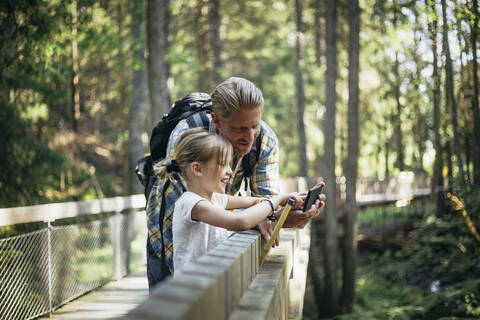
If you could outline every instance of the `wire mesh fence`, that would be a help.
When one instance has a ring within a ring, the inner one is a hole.
[[[115,214],[107,218],[80,224],[57,226],[49,226],[41,230],[0,240],[0,319],[31,319],[50,312],[71,300],[114,279],[122,277],[145,263],[146,223],[144,212],[131,212],[123,214]]]

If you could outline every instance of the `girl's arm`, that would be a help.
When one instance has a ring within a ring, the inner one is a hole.
[[[261,198],[245,196],[235,196],[227,195],[227,204],[226,208],[227,210],[240,208],[247,208],[252,206],[258,203],[263,199]]]
[[[201,221],[211,225],[237,231],[249,229],[255,226],[266,218],[272,211],[270,204],[266,201],[261,201],[255,205],[248,208],[240,212],[232,214],[232,213],[214,206],[209,201],[200,201],[192,208],[191,217],[194,220]],[[290,194],[286,194],[269,198],[275,208],[281,204],[285,204],[288,199],[294,195]]]

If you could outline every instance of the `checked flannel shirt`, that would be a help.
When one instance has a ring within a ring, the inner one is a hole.
[[[252,196],[270,196],[279,194],[279,155],[278,140],[276,135],[273,131],[266,123],[262,121],[261,125],[264,131],[260,147],[259,160],[253,169],[250,186]],[[157,179],[148,198],[146,211],[147,217],[148,236],[154,251],[161,260],[162,244],[159,219],[162,197],[162,192],[164,181]],[[172,226],[174,203],[181,195],[187,187],[186,184],[176,181],[172,181],[165,194],[166,207],[163,228],[166,262],[173,275],[173,260]],[[236,194],[240,189],[242,184],[243,172],[241,158],[235,154],[232,167],[234,171],[230,180],[231,184],[227,188],[229,190],[228,194]],[[186,120],[181,120],[171,133],[167,149],[167,158],[171,159],[175,148],[181,135],[190,128]],[[216,132],[216,128],[210,117],[209,132]]]

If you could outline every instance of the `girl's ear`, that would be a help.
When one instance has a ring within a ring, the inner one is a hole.
[[[202,167],[200,163],[198,162],[192,162],[190,165],[190,169],[194,176],[202,176]]]

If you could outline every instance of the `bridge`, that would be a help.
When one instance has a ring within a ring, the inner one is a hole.
[[[258,262],[264,246],[258,231],[250,231],[235,233],[220,245],[187,268],[181,276],[170,279],[155,289],[152,296],[148,297],[144,263],[146,235],[145,202],[143,195],[89,201],[51,204],[26,207],[0,209],[0,231],[4,238],[0,240],[0,319],[30,319],[46,316],[74,319],[96,318],[153,319],[195,319],[199,318],[218,319],[299,319],[302,315],[310,240],[309,227],[299,230],[283,229],[281,235],[280,246],[271,250],[262,266]],[[428,193],[427,189],[415,193],[364,197],[359,203],[359,207],[409,201],[416,198],[424,198]],[[306,189],[307,184],[304,179],[282,181],[281,189],[285,192]],[[85,310],[69,302],[81,296],[83,301],[94,301],[95,315],[86,316]],[[19,235],[4,237],[10,233]]]

